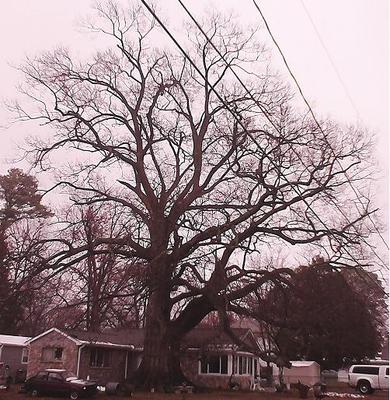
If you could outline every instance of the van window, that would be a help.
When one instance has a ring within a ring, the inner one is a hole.
[[[385,375],[387,375],[388,377],[389,373],[389,368],[386,368]]]
[[[357,366],[359,367],[354,367],[353,372],[354,373],[364,374],[371,375],[379,375],[379,367],[365,366]]]

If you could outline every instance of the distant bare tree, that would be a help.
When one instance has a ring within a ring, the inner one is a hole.
[[[143,306],[146,293],[145,272],[146,266],[136,259],[124,259],[116,254],[114,248],[109,245],[98,253],[94,252],[94,242],[101,237],[112,237],[114,233],[118,234],[117,226],[121,223],[120,212],[115,218],[107,216],[107,206],[101,205],[78,207],[74,212],[68,212],[66,220],[68,229],[63,230],[63,235],[69,237],[69,241],[75,246],[86,246],[89,250],[89,256],[63,272],[66,278],[73,285],[72,293],[68,294],[67,308],[81,308],[85,311],[72,323],[76,326],[81,326],[91,331],[98,331],[107,326],[134,326],[139,327],[142,323]]]
[[[225,329],[229,332],[227,313],[232,311],[242,315],[252,315],[242,301],[270,282],[285,282],[290,270],[247,266],[243,255],[282,243],[293,245],[317,244],[326,247],[335,266],[350,264],[365,228],[364,218],[372,212],[368,198],[362,198],[365,207],[350,207],[351,185],[363,188],[368,170],[364,161],[369,148],[362,132],[351,128],[344,130],[329,121],[321,123],[322,129],[307,115],[301,115],[294,107],[290,93],[269,71],[263,48],[256,42],[254,32],[244,32],[229,18],[212,16],[202,24],[219,52],[199,34],[189,31],[188,52],[206,77],[207,83],[181,54],[154,47],[156,27],[140,7],[124,11],[111,3],[97,10],[102,23],[92,29],[106,35],[113,45],[87,62],[75,62],[67,50],[61,48],[29,60],[22,69],[27,79],[26,94],[38,108],[27,109],[16,104],[14,108],[22,120],[37,120],[53,128],[53,135],[47,140],[35,141],[35,164],[48,167],[49,156],[66,150],[77,160],[70,171],[61,166],[59,185],[78,192],[77,204],[107,204],[107,218],[113,218],[114,211],[118,206],[126,216],[120,229],[111,235],[96,236],[88,245],[57,239],[64,247],[47,259],[47,266],[56,269],[73,267],[89,260],[92,254],[140,260],[147,266],[146,279],[148,291],[143,359],[138,372],[138,382],[145,386],[159,388],[184,379],[179,365],[180,343],[183,336],[213,311],[217,311]],[[233,80],[229,66],[241,74],[250,94]]]

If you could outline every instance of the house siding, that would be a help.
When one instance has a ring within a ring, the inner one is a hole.
[[[96,346],[88,346],[81,349],[79,378],[86,379],[88,378],[97,382],[101,385],[104,385],[108,382],[123,382],[125,379],[125,369],[127,349],[119,349],[111,348],[107,349],[110,353],[110,363],[108,367],[90,367],[90,360],[91,350]]]
[[[55,331],[53,331],[35,340],[29,344],[29,361],[27,365],[27,377],[35,375],[39,372],[48,368],[65,369],[76,374],[77,370],[78,351],[78,347],[75,342],[63,335]],[[44,361],[42,358],[42,352],[45,347],[59,347],[63,348],[62,359],[57,361]]]
[[[23,347],[15,346],[3,345],[1,350],[1,354],[0,361],[4,363],[10,367],[9,371],[10,375],[14,380],[17,370],[20,369],[26,371],[27,367],[27,364],[21,362],[22,356]]]

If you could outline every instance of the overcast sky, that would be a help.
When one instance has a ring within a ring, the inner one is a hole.
[[[303,90],[319,116],[327,116],[344,123],[360,124],[378,136],[377,158],[382,166],[383,176],[387,175],[388,110],[388,0],[257,0],[272,30]],[[26,55],[34,55],[42,51],[51,49],[58,45],[66,46],[80,54],[92,51],[97,43],[91,36],[81,32],[78,26],[80,18],[90,13],[93,2],[86,0],[3,0],[0,20],[0,46],[2,55],[0,63],[1,95],[3,99],[17,97],[15,89],[21,78],[11,66],[21,63]],[[251,0],[183,0],[198,19],[212,7],[225,11],[232,10],[244,24],[262,22]],[[16,156],[16,145],[22,143],[26,135],[33,134],[31,125],[20,124],[0,129],[0,173],[4,173],[13,165],[8,162]],[[171,26],[180,26],[185,14],[176,0],[156,0],[156,4]],[[262,34],[274,51],[275,64],[283,75],[288,79],[287,71],[280,62],[280,57],[264,30]],[[378,187],[378,191],[384,190],[380,206],[387,209],[387,178]],[[8,116],[5,110],[0,109],[0,126],[7,126]]]
[[[388,116],[388,0],[258,0],[272,30],[305,92],[319,115],[329,116],[342,122],[353,123],[359,121],[371,131],[381,137],[380,153],[384,161]],[[93,2],[86,0],[23,0],[15,1],[5,0],[2,4],[0,35],[2,57],[0,61],[1,93],[3,98],[15,97],[15,87],[21,79],[9,64],[19,64],[26,55],[32,55],[59,45],[64,45],[79,52],[89,51],[95,43],[77,27],[80,18],[90,13]],[[261,19],[251,0],[213,0],[186,0],[187,6],[199,17],[212,6],[222,10],[232,10],[243,23],[260,23]],[[26,124],[1,131],[0,172],[7,168],[5,161],[13,152],[13,145],[29,128]],[[184,14],[177,0],[155,1],[171,25],[180,24]],[[0,125],[5,125],[7,115],[2,110]],[[276,64],[280,61],[280,57],[275,50],[274,55]],[[279,70],[288,76],[280,63]],[[267,40],[267,34],[265,30],[264,35]]]

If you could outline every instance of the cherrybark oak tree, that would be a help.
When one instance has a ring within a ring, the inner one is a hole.
[[[351,193],[350,184],[359,185],[364,175],[361,163],[367,151],[367,144],[359,131],[351,129],[344,130],[330,122],[323,122],[321,131],[308,115],[300,115],[294,108],[290,93],[269,71],[264,50],[256,41],[255,33],[243,31],[228,18],[211,16],[204,24],[219,53],[196,32],[188,30],[188,53],[202,71],[207,83],[181,54],[154,45],[158,30],[140,6],[124,11],[109,2],[107,7],[98,7],[99,25],[91,27],[110,40],[111,47],[98,53],[88,62],[77,63],[66,49],[61,48],[29,60],[22,68],[27,80],[25,93],[37,107],[26,108],[15,104],[20,119],[40,121],[53,128],[53,136],[35,143],[35,164],[48,168],[49,156],[66,151],[77,160],[70,168],[57,165],[62,177],[56,186],[67,187],[79,195],[72,197],[79,204],[105,203],[120,206],[126,215],[119,233],[110,237],[97,237],[87,245],[76,246],[63,239],[63,248],[47,259],[48,267],[58,269],[76,265],[91,255],[106,252],[107,246],[120,257],[141,259],[147,266],[147,285],[149,296],[146,311],[144,354],[138,373],[138,383],[157,388],[183,379],[178,359],[180,339],[212,311],[217,311],[224,322],[227,311],[250,314],[241,301],[269,282],[283,282],[290,271],[286,269],[247,268],[243,255],[275,243],[298,245],[317,243],[327,247],[335,262],[346,262],[353,246],[358,243],[363,219],[372,211],[368,207],[344,207]],[[249,88],[251,96],[232,78],[229,67],[236,69]],[[339,214],[334,200],[346,213]],[[346,179],[345,171],[354,179]]]

